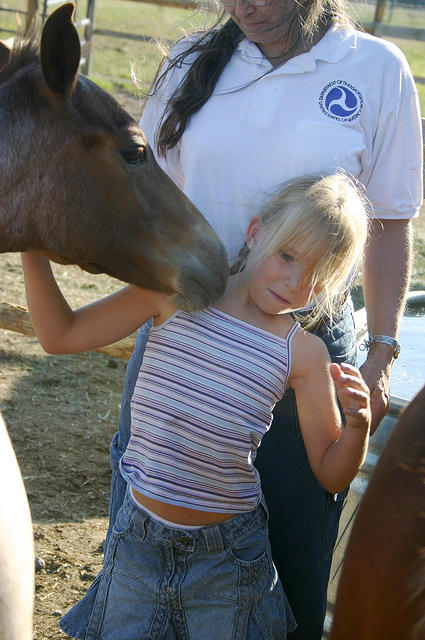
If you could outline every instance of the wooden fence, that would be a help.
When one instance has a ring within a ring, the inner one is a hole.
[[[386,36],[391,37],[425,41],[425,29],[420,29],[413,27],[401,27],[385,23],[385,15],[387,4],[387,0],[376,0],[376,5],[374,19],[373,23],[364,23],[363,26],[369,33],[379,36]]]

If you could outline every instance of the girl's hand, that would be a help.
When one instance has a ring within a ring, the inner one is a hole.
[[[346,425],[355,428],[369,429],[371,424],[370,391],[358,369],[348,364],[339,364],[332,363],[330,366],[330,372],[336,388],[337,395],[343,409],[346,420]]]

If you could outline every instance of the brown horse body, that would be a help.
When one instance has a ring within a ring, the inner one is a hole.
[[[360,504],[346,551],[336,599],[332,631],[329,640],[425,640],[425,386],[403,413],[382,452],[368,487]]]
[[[0,243],[0,252],[39,250],[57,262],[78,264],[87,271],[107,273],[127,282],[175,296],[175,305],[191,310],[209,304],[223,292],[227,273],[227,259],[221,242],[200,213],[159,167],[142,131],[114,99],[86,78],[77,75],[80,56],[80,43],[72,19],[74,4],[68,3],[58,8],[45,23],[40,44],[40,60],[34,42],[18,41],[12,51],[0,43]]]

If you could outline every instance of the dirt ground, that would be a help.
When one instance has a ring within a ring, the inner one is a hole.
[[[103,556],[102,544],[106,533],[110,477],[109,456],[109,443],[116,429],[126,361],[98,353],[64,356],[45,355],[36,339],[0,329],[0,410],[5,418],[23,475],[33,518],[36,555],[38,559],[35,600],[34,640],[54,640],[67,637],[57,627],[58,620],[85,592],[101,567]],[[121,286],[119,282],[105,276],[91,276],[74,267],[55,266],[55,272],[62,289],[72,306],[84,304]],[[19,255],[14,254],[0,254],[0,300],[26,306]],[[139,103],[121,94],[118,99],[134,116],[138,115]]]
[[[67,637],[57,628],[58,618],[80,598],[96,575],[102,564],[102,545],[106,530],[110,476],[109,459],[109,444],[116,428],[126,362],[100,353],[66,356],[52,356],[44,353],[35,339],[0,329],[0,408],[7,425],[23,475],[33,517],[36,555],[41,561],[36,576],[34,635],[35,640],[47,640]],[[120,286],[118,282],[103,276],[93,277],[74,268],[57,266],[56,273],[60,284],[72,305],[79,305],[90,301]],[[0,257],[0,299],[25,306],[25,301],[19,255],[3,253]]]

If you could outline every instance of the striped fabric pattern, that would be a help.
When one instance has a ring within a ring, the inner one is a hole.
[[[257,505],[261,493],[259,476],[253,464],[258,446],[271,423],[273,406],[282,397],[290,368],[290,340],[299,325],[294,325],[287,338],[283,339],[214,308],[195,313],[177,312],[160,326],[152,328],[131,403],[132,424],[130,441],[121,461],[121,471],[126,481],[146,496],[171,504],[210,512],[237,513],[249,511]]]

